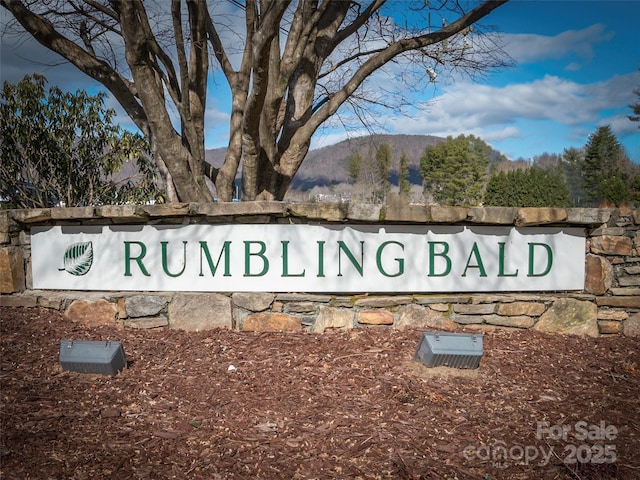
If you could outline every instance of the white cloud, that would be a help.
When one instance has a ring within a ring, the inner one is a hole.
[[[635,73],[613,77],[608,81],[585,85],[550,75],[535,81],[498,87],[466,83],[453,86],[429,104],[428,112],[418,112],[410,119],[395,117],[388,120],[395,133],[408,133],[451,134],[460,133],[506,131],[505,126],[518,120],[550,120],[569,126],[577,126],[598,121],[602,110],[618,108],[632,102],[632,90],[640,81],[640,73]],[[509,130],[510,137],[515,134],[515,130]]]
[[[640,134],[638,130],[638,123],[633,122],[629,119],[627,115],[615,115],[610,117],[602,119],[599,123],[599,126],[610,125],[613,133],[617,136],[621,136],[629,134]]]
[[[505,126],[505,127],[491,131],[485,132],[481,138],[489,143],[496,141],[500,141],[505,140],[511,138],[518,138],[522,136],[522,135],[519,129],[513,126]]]
[[[535,34],[508,34],[504,36],[505,44],[505,49],[510,56],[520,63],[532,63],[550,59],[558,59],[575,54],[587,61],[592,59],[594,55],[593,46],[613,39],[614,33],[606,30],[605,26],[601,24],[595,24],[580,30],[568,30],[553,36],[547,36]],[[550,15],[554,14],[550,8]]]

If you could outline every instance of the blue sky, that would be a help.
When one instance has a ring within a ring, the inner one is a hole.
[[[395,133],[429,133],[439,135],[476,134],[512,159],[520,157],[528,159],[543,152],[560,153],[567,147],[582,147],[598,126],[609,124],[633,161],[640,164],[640,131],[637,123],[630,122],[627,117],[631,112],[628,105],[639,98],[633,94],[633,88],[640,88],[640,36],[637,21],[640,16],[640,1],[595,1],[513,0],[493,11],[482,23],[495,26],[503,35],[506,50],[515,62],[514,66],[495,73],[483,81],[472,83],[461,81],[451,85],[438,85],[433,96],[434,107],[427,115],[408,121],[397,118],[393,122]]]
[[[461,78],[450,81],[438,81],[414,96],[412,100],[417,103],[427,102],[427,109],[410,111],[410,116],[386,115],[383,122],[387,133],[446,135],[475,134],[512,159],[522,157],[527,159],[545,152],[560,153],[567,147],[582,147],[598,126],[609,124],[633,161],[640,164],[640,129],[626,117],[632,112],[627,105],[638,100],[632,89],[640,88],[640,36],[637,23],[640,16],[640,0],[605,1],[511,0],[482,21],[482,25],[493,26],[501,33],[505,48],[516,64],[473,82]],[[69,65],[50,66],[53,55],[32,42],[21,42],[18,49],[14,40],[3,33],[0,66],[0,80],[17,81],[27,73],[40,72],[46,74],[50,84],[71,90],[78,88],[96,91],[101,87]],[[229,100],[223,92],[212,90],[208,105],[207,124],[207,148],[225,146],[228,128]],[[327,129],[315,135],[313,147],[330,144],[346,138],[347,134],[339,129]],[[119,117],[124,126],[129,122],[125,117]],[[6,21],[4,8],[0,13]]]
[[[528,1],[516,0],[498,8],[486,21],[494,24],[504,33],[507,51],[517,63],[514,67],[495,74],[482,84],[445,86],[439,97],[441,103],[448,104],[464,94],[469,99],[467,103],[477,103],[475,109],[483,119],[475,125],[463,122],[463,112],[448,125],[454,131],[458,120],[460,133],[476,133],[511,158],[530,157],[543,152],[560,153],[567,147],[584,145],[598,126],[609,124],[634,161],[640,163],[640,131],[637,123],[630,122],[627,117],[631,112],[627,105],[639,99],[633,93],[633,88],[640,88],[640,35],[637,24],[640,13],[640,1],[558,1],[548,0]]]

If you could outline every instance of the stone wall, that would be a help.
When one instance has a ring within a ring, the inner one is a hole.
[[[61,311],[71,320],[91,324],[117,324],[125,328],[171,328],[201,330],[219,327],[247,331],[281,330],[322,332],[332,329],[347,329],[372,326],[450,330],[489,330],[495,328],[514,328],[573,334],[640,336],[640,209],[591,209],[446,207],[406,204],[393,197],[388,205],[267,202],[107,206],[0,211],[0,306],[42,307]],[[40,225],[179,224],[252,223],[317,223],[390,224],[557,226],[585,228],[587,235],[585,258],[586,274],[584,290],[579,292],[529,293],[485,293],[370,295],[243,293],[182,293],[36,291],[31,288],[30,251],[30,227]]]

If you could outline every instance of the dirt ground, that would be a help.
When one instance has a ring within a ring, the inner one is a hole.
[[[104,327],[89,328],[65,320],[57,311],[0,307],[1,479],[187,478],[192,479],[377,479],[640,479],[640,341],[624,337],[589,338],[548,335],[526,331],[495,331],[484,335],[484,355],[478,370],[430,368],[412,360],[422,332],[372,328],[323,334],[297,333],[245,333],[223,330],[196,333],[168,330],[139,330]],[[61,339],[122,341],[129,366],[115,377],[61,371],[58,348]]]

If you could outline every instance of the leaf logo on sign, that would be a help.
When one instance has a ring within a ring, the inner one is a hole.
[[[65,252],[63,267],[58,270],[64,270],[73,275],[80,276],[85,275],[91,268],[93,260],[93,251],[92,242],[81,242],[70,245]]]

